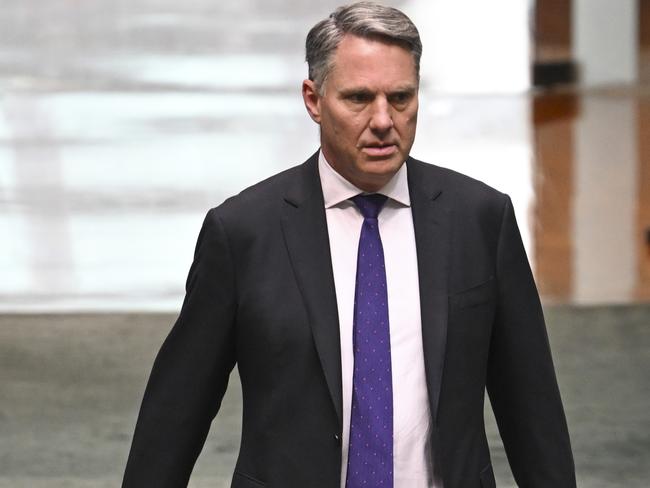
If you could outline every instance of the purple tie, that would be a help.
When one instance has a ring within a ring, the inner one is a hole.
[[[387,197],[378,194],[356,196],[352,198],[364,217],[359,241],[355,294],[353,328],[354,369],[349,451],[346,488],[393,487],[393,409],[390,338],[385,264],[377,217]]]

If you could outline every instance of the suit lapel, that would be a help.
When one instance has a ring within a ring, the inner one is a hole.
[[[422,330],[426,377],[432,418],[436,424],[444,363],[447,331],[449,258],[451,231],[451,213],[444,203],[440,178],[435,177],[434,167],[409,158],[407,162],[409,186],[416,241],[421,309]]]
[[[293,270],[304,300],[316,348],[340,425],[342,425],[341,357],[338,314],[323,196],[318,171],[318,152],[301,166],[301,174],[287,190],[285,197],[285,206],[282,221],[282,227]]]
[[[342,402],[339,321],[323,198],[318,171],[318,152],[302,166],[300,175],[286,191],[282,227],[293,270],[304,300],[316,348],[340,425],[342,425]],[[431,166],[409,158],[407,166],[417,251],[425,371],[432,417],[436,423],[444,362],[447,331],[449,258],[451,231],[451,211],[443,203],[441,180],[436,178]]]

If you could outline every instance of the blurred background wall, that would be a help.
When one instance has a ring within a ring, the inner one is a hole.
[[[236,2],[149,0],[2,0],[0,7],[0,437],[0,488],[110,487],[119,485],[143,388],[155,354],[179,310],[197,235],[206,210],[256,181],[301,162],[318,148],[318,130],[304,111],[299,91],[306,72],[303,48],[306,31],[339,4],[330,0],[240,0]],[[418,132],[413,156],[466,173],[512,195],[523,237],[543,301],[574,448],[580,487],[645,487],[650,476],[650,160],[650,0],[396,0],[389,3],[404,10],[418,24],[424,43]],[[227,487],[239,442],[240,394],[235,377],[192,478],[192,487]],[[485,414],[498,486],[515,486],[489,409]]]
[[[317,128],[306,115],[298,91],[306,71],[302,45],[309,26],[336,6],[336,2],[248,1],[224,4],[200,0],[181,3],[162,0],[96,0],[92,2],[4,0],[0,17],[0,309],[5,311],[56,310],[178,310],[198,228],[206,210],[256,181],[302,161],[318,147]],[[557,0],[481,2],[473,0],[394,1],[417,21],[424,41],[420,125],[413,156],[473,175],[510,194],[515,201],[524,238],[545,298],[576,303],[623,302],[648,298],[648,188],[647,110],[645,85],[650,48],[648,0]]]

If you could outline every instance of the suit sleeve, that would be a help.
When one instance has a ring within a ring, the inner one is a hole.
[[[192,469],[206,439],[210,425],[219,408],[228,382],[228,377],[236,361],[234,330],[236,302],[233,260],[224,228],[215,208],[206,215],[197,243],[194,258],[186,284],[186,296],[179,316],[156,357],[143,399],[127,464],[122,488],[175,488],[187,486]]]
[[[555,374],[541,305],[516,222],[511,200],[506,196],[499,236],[497,260],[498,305],[491,341],[487,385],[489,395],[507,455],[518,486],[546,488],[568,488],[576,486],[573,460],[567,426]]]

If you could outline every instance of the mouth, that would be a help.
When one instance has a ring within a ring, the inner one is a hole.
[[[397,144],[386,144],[372,144],[366,145],[362,147],[362,151],[369,156],[374,157],[384,157],[393,155],[397,150]]]

